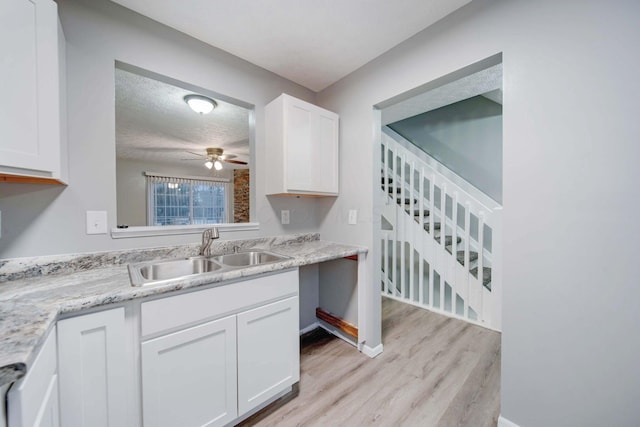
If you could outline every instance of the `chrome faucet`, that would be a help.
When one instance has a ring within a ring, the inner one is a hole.
[[[200,256],[211,256],[211,245],[213,240],[219,238],[219,233],[217,227],[212,227],[214,228],[204,229],[202,236],[202,244],[200,248]]]

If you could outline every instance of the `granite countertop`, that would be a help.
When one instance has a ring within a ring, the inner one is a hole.
[[[229,253],[237,246],[241,250],[251,248],[266,249],[292,258],[271,264],[259,265],[220,272],[213,272],[141,287],[132,287],[127,268],[128,263],[160,259],[185,257],[197,255],[199,245],[191,245],[135,250],[4,260],[0,260],[0,386],[14,381],[24,375],[59,316],[87,309],[180,290],[312,264],[367,252],[366,248],[319,240],[319,234],[304,234],[299,235],[232,241],[215,241],[212,247],[212,253]]]

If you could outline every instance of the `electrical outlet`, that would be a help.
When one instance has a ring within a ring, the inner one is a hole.
[[[281,224],[286,225],[290,223],[290,211],[288,210],[281,210]]]
[[[107,234],[107,211],[86,211],[86,234]]]
[[[357,224],[357,210],[349,210],[348,219],[348,223],[351,225],[353,225]]]

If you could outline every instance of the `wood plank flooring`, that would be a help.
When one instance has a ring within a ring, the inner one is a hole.
[[[499,333],[411,306],[388,298],[382,298],[384,352],[373,360],[358,352],[355,348],[323,331],[314,333],[304,338],[301,345],[301,378],[297,395],[248,419],[241,426],[316,426],[357,427],[362,426],[407,427],[456,426],[483,427],[496,426],[499,413],[499,404],[501,337]]]

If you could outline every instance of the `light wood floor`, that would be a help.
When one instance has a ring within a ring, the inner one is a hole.
[[[273,409],[269,409],[244,422],[241,426],[326,426],[355,427],[371,425],[387,427],[414,426],[464,426],[475,427],[496,426],[499,413],[499,402],[501,338],[499,333],[443,316],[383,297],[383,336],[384,352],[375,359],[368,358],[343,341],[323,332],[315,333],[303,340],[301,348],[301,376],[298,395]]]

